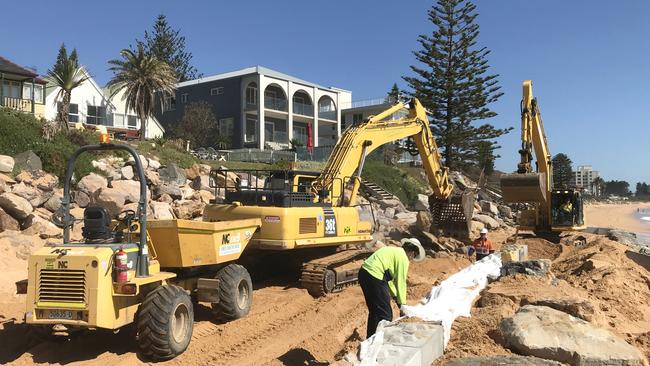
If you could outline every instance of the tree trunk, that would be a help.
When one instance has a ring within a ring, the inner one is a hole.
[[[145,140],[147,123],[147,117],[146,117],[142,107],[140,107],[139,114],[138,112],[140,119],[141,123],[140,132],[140,141],[144,141]]]
[[[63,98],[62,102],[59,107],[59,122],[62,128],[69,132],[69,126],[68,122],[70,105],[71,97],[71,91],[64,91]]]

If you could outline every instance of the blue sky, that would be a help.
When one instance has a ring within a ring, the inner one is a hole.
[[[0,54],[22,65],[33,66],[43,74],[54,61],[61,41],[78,49],[81,61],[87,66],[100,84],[105,84],[110,77],[106,61],[117,56],[120,49],[129,46],[149,28],[159,13],[166,14],[172,26],[181,29],[194,56],[193,63],[201,72],[208,75],[259,64],[315,82],[351,90],[355,101],[383,96],[394,81],[405,87],[400,77],[409,73],[409,65],[415,63],[411,51],[418,48],[416,37],[433,29],[425,16],[433,1],[414,0],[401,2],[369,0],[316,2],[312,1],[133,1],[113,0],[109,1],[31,1],[29,15],[3,17],[3,39],[0,43]],[[533,79],[552,153],[564,152],[572,158],[574,165],[591,164],[607,179],[626,179],[633,185],[638,181],[650,182],[649,156],[650,121],[645,109],[650,97],[650,23],[648,19],[650,4],[647,0],[606,1],[596,0],[556,0],[534,1],[508,0],[476,0],[481,28],[480,44],[491,49],[490,61],[493,73],[498,73],[504,96],[491,107],[500,115],[489,121],[499,127],[514,126],[516,130],[499,140],[502,146],[496,168],[513,171],[518,160],[521,81]],[[4,14],[21,14],[26,9],[22,3],[13,1],[3,5]]]

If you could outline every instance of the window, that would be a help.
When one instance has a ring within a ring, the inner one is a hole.
[[[362,121],[363,119],[363,114],[359,113],[360,114],[353,114],[353,124],[356,124]]]
[[[188,94],[186,93],[182,94],[181,95],[181,103],[187,103],[187,100]]]
[[[21,98],[21,93],[20,82],[8,80],[4,80],[3,85],[2,84],[3,91],[2,95],[5,97],[16,98]]]
[[[211,95],[220,95],[224,93],[224,88],[222,87],[215,87],[217,88],[212,88],[210,92],[211,92]]]
[[[124,127],[125,123],[125,116],[122,114],[114,113],[112,114],[113,118],[113,125],[116,127]]]
[[[255,142],[256,138],[257,120],[254,115],[247,115],[245,129],[245,142]]]
[[[228,118],[220,119],[218,124],[219,134],[220,136],[225,137],[229,137],[233,136],[234,120],[234,118],[230,117],[232,118]]]
[[[294,138],[303,144],[306,144],[307,140],[307,130],[306,126],[294,125],[293,130],[293,134]]]
[[[246,103],[252,105],[256,105],[257,103],[257,88],[255,84],[247,86],[246,91]]]
[[[175,96],[169,95],[165,95],[163,105],[163,112],[167,111],[171,111],[175,110],[176,103]]]
[[[78,104],[74,103],[69,104],[68,121],[74,123],[79,122],[79,117]],[[57,112],[61,107],[61,102],[57,102]]]
[[[132,115],[128,115],[130,116],[127,116],[127,120],[128,128],[137,128],[137,117]]]
[[[42,85],[36,84],[35,87],[35,102],[38,103],[43,104],[44,102],[44,86]]]
[[[31,100],[32,98],[32,86],[31,82],[24,82],[22,88],[22,99]],[[43,85],[38,84],[34,84],[35,93],[34,98],[35,103],[38,103],[43,104]]]
[[[101,106],[96,106],[88,105],[86,123],[90,124],[101,125],[106,125],[106,108]]]

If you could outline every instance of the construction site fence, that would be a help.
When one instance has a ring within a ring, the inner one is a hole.
[[[314,147],[311,153],[304,147],[295,148],[295,151],[287,150],[275,150],[245,149],[237,149],[229,151],[226,158],[229,161],[255,162],[272,163],[279,161],[326,161],[329,157],[332,151],[333,147]]]

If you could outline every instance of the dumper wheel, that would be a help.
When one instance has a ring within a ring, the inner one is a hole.
[[[252,302],[252,282],[249,274],[245,267],[237,264],[231,264],[218,271],[215,278],[219,280],[219,302],[211,304],[215,314],[219,319],[228,320],[240,319],[249,313]]]
[[[137,316],[137,337],[140,350],[144,356],[156,360],[165,360],[173,358],[185,351],[192,337],[194,316],[192,303],[189,295],[180,287],[172,285],[163,285],[150,292],[140,306]]]

